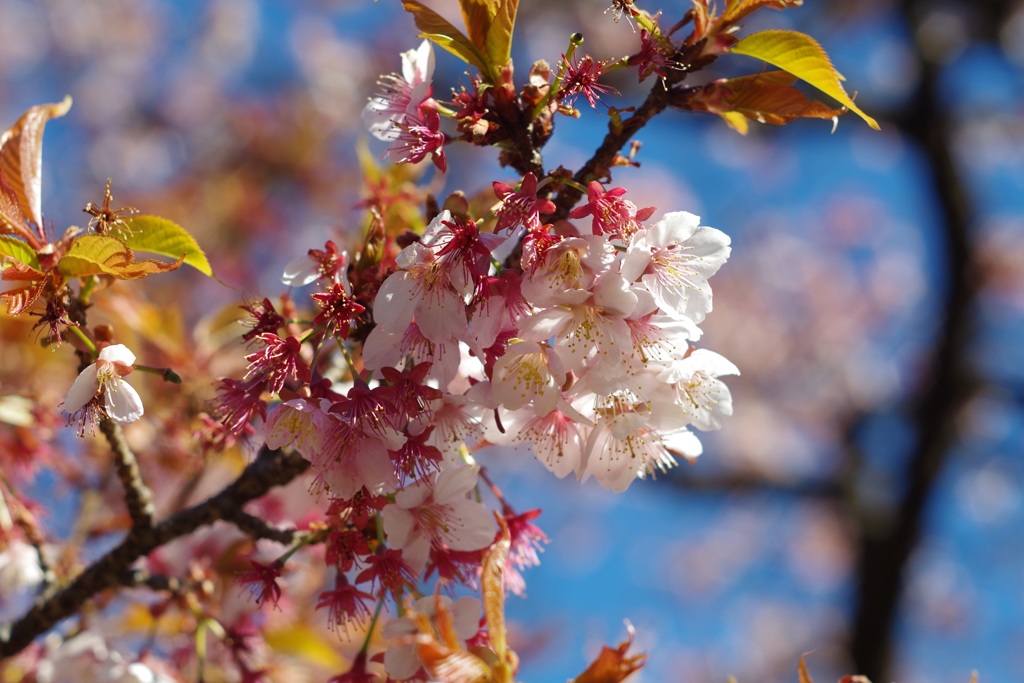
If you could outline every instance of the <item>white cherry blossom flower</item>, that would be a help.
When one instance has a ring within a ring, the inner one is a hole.
[[[712,295],[708,280],[725,263],[730,253],[730,237],[716,229],[700,225],[700,218],[688,212],[673,212],[667,214],[649,229],[641,229],[633,235],[622,264],[621,273],[631,283],[639,279],[650,292],[663,312],[674,317],[684,316],[698,325],[712,309]]]
[[[537,415],[543,417],[555,409],[562,397],[561,388],[566,382],[567,374],[559,357],[547,344],[527,341],[516,341],[508,346],[503,356],[495,363],[493,372],[494,398],[506,409],[515,410],[531,403]]]
[[[84,411],[83,416],[95,415],[94,410],[99,408],[98,402],[102,399],[102,410],[106,417],[120,424],[127,424],[135,421],[142,417],[144,410],[139,394],[121,378],[132,372],[136,357],[125,345],[110,345],[101,350],[95,363],[90,365],[78,376],[65,396],[63,403],[65,411],[72,415]]]
[[[662,380],[676,385],[678,396],[677,402],[695,427],[703,431],[721,429],[723,418],[731,415],[733,411],[731,394],[727,386],[718,377],[726,375],[740,375],[739,370],[734,364],[719,354],[705,349],[698,349],[676,362],[661,375]]]
[[[385,506],[382,512],[383,524],[390,545],[401,550],[403,558],[418,574],[425,567],[432,543],[439,542],[456,551],[469,551],[484,548],[494,540],[495,526],[484,505],[468,497],[468,493],[475,487],[478,473],[475,467],[465,466],[457,468],[449,468],[416,482],[395,495],[395,503]]]
[[[384,665],[390,679],[403,680],[412,678],[422,667],[422,663],[417,654],[417,649],[414,637],[419,631],[412,618],[405,616],[394,618],[386,622],[382,630],[383,637],[391,641],[384,655]],[[460,598],[454,602],[446,596],[439,595],[421,597],[413,603],[412,611],[418,614],[425,615],[433,621],[437,615],[439,606],[450,614],[456,635],[464,643],[478,633],[482,606],[479,599],[467,596]]]

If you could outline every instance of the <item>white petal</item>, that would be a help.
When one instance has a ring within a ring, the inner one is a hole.
[[[136,357],[125,345],[118,344],[106,347],[101,350],[98,357],[103,360],[121,363],[128,366],[134,365]]]
[[[281,281],[284,285],[294,287],[301,287],[310,284],[319,278],[320,274],[320,266],[307,254],[299,257],[293,260],[286,265],[281,278]]]
[[[434,485],[433,498],[438,505],[464,499],[467,493],[475,487],[478,479],[478,471],[475,467],[464,466],[457,468],[445,469],[438,476]]]
[[[91,364],[78,376],[64,398],[64,410],[72,414],[83,408],[99,391],[99,383],[97,377],[97,369],[95,364]]]
[[[395,504],[388,504],[383,509],[381,514],[384,531],[388,538],[389,542],[392,546],[400,549],[404,547],[410,542],[410,538],[415,528],[415,519],[411,513]]]
[[[105,406],[108,417],[119,424],[126,424],[136,421],[144,415],[144,409],[140,396],[132,386],[122,380],[118,379],[108,383],[104,392]]]
[[[467,640],[473,637],[479,630],[479,626],[482,604],[479,599],[469,596],[464,596],[455,601],[451,610],[456,633],[460,639]]]
[[[495,537],[496,527],[486,508],[483,504],[467,499],[463,499],[449,505],[445,517],[446,524],[448,528],[443,535],[444,542],[453,550],[460,551],[469,551],[484,548],[491,544]]]

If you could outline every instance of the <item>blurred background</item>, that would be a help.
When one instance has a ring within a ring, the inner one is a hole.
[[[651,660],[636,681],[793,681],[801,653],[819,682],[858,672],[878,681],[966,683],[975,668],[983,681],[1024,680],[1024,245],[1024,2],[820,0],[787,12],[759,12],[745,28],[787,27],[807,32],[823,43],[862,108],[880,121],[881,133],[846,115],[833,135],[827,122],[807,120],[782,128],[758,127],[742,138],[714,117],[669,111],[640,132],[639,169],[617,169],[614,179],[637,205],[693,212],[733,237],[733,258],[712,281],[716,301],[701,343],[733,360],[744,374],[730,380],[736,413],[721,432],[703,436],[706,454],[696,463],[615,497],[594,485],[556,480],[532,459],[482,458],[518,509],[544,508],[539,524],[553,540],[538,567],[527,574],[528,598],[510,602],[525,681],[561,681],[577,673],[601,643],[621,640],[628,617]],[[112,177],[115,202],[174,219],[196,235],[223,283],[182,272],[146,290],[156,304],[174,302],[185,330],[244,296],[276,296],[284,264],[330,237],[343,242],[362,228],[356,146],[367,139],[359,115],[380,74],[400,70],[399,53],[417,45],[413,23],[393,0],[0,0],[0,124],[6,128],[30,105],[74,97],[71,114],[48,125],[44,147],[43,208],[57,230],[87,222],[82,210]],[[522,1],[514,54],[520,81],[536,58],[556,62],[575,30],[585,34],[584,52],[603,59],[635,52],[639,33],[625,20],[615,21],[604,0]],[[545,154],[545,167],[577,168],[591,155],[609,122],[601,105],[576,121],[562,120]],[[451,146],[448,177],[427,177],[439,197],[457,188],[476,193],[495,180],[515,181],[487,151]],[[439,53],[434,96],[467,81],[461,61]],[[759,62],[736,56],[693,80],[758,71]],[[612,81],[624,96],[615,106],[639,103],[647,89],[627,77]],[[41,392],[58,383],[44,373],[16,379]],[[17,390],[10,357],[0,378],[2,392]],[[669,3],[663,23],[672,24],[689,4]]]

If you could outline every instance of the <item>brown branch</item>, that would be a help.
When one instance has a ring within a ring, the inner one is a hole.
[[[224,518],[224,521],[230,522],[254,539],[265,539],[272,540],[285,545],[291,545],[296,539],[296,529],[281,529],[273,527],[257,517],[248,513],[241,509],[236,509],[228,512]]]
[[[637,132],[645,126],[647,122],[667,108],[672,96],[672,88],[685,79],[687,72],[681,68],[673,71],[665,78],[656,82],[644,101],[632,115],[618,123],[614,119],[609,122],[609,129],[601,144],[589,160],[575,173],[573,180],[578,184],[585,187],[587,183],[599,176],[611,166],[616,156]],[[567,218],[570,211],[583,196],[583,191],[573,186],[565,185],[554,200],[556,207],[552,222]]]
[[[149,528],[134,527],[119,545],[93,563],[68,586],[43,603],[35,606],[11,627],[8,639],[0,642],[0,658],[14,655],[61,620],[78,612],[84,603],[101,591],[123,585],[125,580],[132,575],[129,570],[135,561],[168,542],[227,517],[246,503],[261,496],[274,487],[286,484],[308,469],[310,463],[297,454],[270,450],[264,447],[256,458],[236,480],[210,499],[184,510]]]
[[[973,248],[968,230],[973,216],[951,149],[951,131],[937,94],[937,66],[924,58],[919,44],[918,48],[922,79],[904,129],[920,145],[929,162],[932,189],[943,215],[940,238],[944,243],[944,271],[949,279],[943,302],[944,317],[936,339],[930,370],[908,409],[912,419],[917,440],[910,455],[906,492],[894,514],[881,521],[861,515],[857,576],[857,601],[851,630],[851,654],[857,671],[872,680],[885,680],[891,657],[893,627],[901,596],[906,565],[921,536],[926,505],[936,479],[955,440],[955,416],[973,388],[967,361],[975,286],[973,275]],[[909,26],[914,27],[914,0],[904,0],[901,5]]]
[[[116,471],[125,493],[125,500],[134,528],[152,528],[155,511],[151,491],[142,478],[135,455],[128,445],[120,425],[110,419],[102,419],[99,424],[99,428],[107,440],[115,456]]]

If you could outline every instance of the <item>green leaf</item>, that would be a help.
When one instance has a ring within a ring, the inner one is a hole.
[[[4,236],[0,235],[0,257],[9,256],[20,262],[38,270],[40,267],[36,253],[32,248],[23,241],[12,237]]]
[[[122,241],[112,236],[89,234],[77,238],[58,262],[58,271],[66,277],[83,277],[91,275],[106,275],[121,279],[135,279],[156,273],[176,270],[183,262],[184,256],[179,257],[175,263],[165,263],[152,260],[136,261],[130,247]]]
[[[845,80],[834,67],[824,49],[811,37],[798,32],[785,30],[766,30],[746,37],[731,48],[730,52],[750,56],[772,64],[803,80],[836,100],[858,115],[874,129],[879,130],[877,122],[858,108],[842,87],[841,81]]]
[[[426,38],[475,67],[487,78],[492,82],[494,74],[483,53],[478,50],[471,40],[456,27],[433,10],[427,7],[416,0],[402,0],[404,9],[412,15],[417,28],[421,31],[420,37]]]
[[[135,215],[123,219],[127,227],[128,236],[123,241],[133,250],[154,253],[176,259],[183,256],[184,262],[206,275],[212,277],[213,271],[204,253],[190,233],[174,222],[160,217],[148,215]]]

